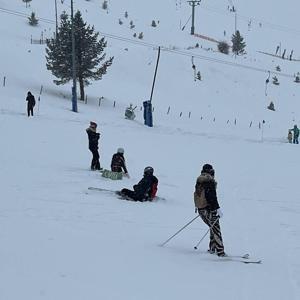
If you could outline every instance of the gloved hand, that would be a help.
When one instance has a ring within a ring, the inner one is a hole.
[[[223,214],[220,208],[218,210],[217,208],[217,213],[216,213],[219,218],[222,218],[223,216]]]

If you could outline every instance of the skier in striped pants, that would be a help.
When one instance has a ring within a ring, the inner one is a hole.
[[[215,253],[219,256],[226,256],[223,243],[219,220],[223,216],[217,199],[216,188],[217,183],[214,178],[215,173],[213,167],[209,164],[205,164],[202,169],[201,174],[197,179],[195,188],[194,197],[195,206],[200,216],[206,225],[207,224],[210,228],[210,240],[208,252]]]

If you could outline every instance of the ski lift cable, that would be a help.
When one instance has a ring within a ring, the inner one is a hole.
[[[242,68],[250,70],[257,71],[265,73],[269,72],[283,77],[294,78],[294,75],[289,74],[275,71],[270,71],[267,69],[246,65],[240,63],[232,62],[220,59],[213,58],[198,54],[181,50],[171,49],[167,47],[161,46],[161,50],[167,52],[173,53],[174,54],[197,58],[199,59],[208,61],[221,64]],[[130,43],[143,46],[150,47],[156,50],[159,46],[160,45],[137,41],[123,37],[105,33],[104,32],[100,32],[100,34],[108,38]]]
[[[269,70],[261,68],[250,66],[218,59],[212,58],[205,56],[193,53],[180,50],[169,49],[169,48],[162,46],[161,50],[175,54],[182,55],[190,57],[192,56],[199,59],[209,61],[216,63],[223,64],[255,71],[263,72],[265,73],[269,71]],[[157,49],[159,45],[135,40],[102,32],[99,33],[108,38],[119,40],[125,42],[134,44],[147,47],[151,47]],[[10,14],[21,17],[30,17],[27,14],[16,11],[5,9],[0,7],[0,12],[4,12]],[[294,75],[284,73],[280,72],[273,71],[270,73],[283,77],[294,78]],[[39,20],[51,24],[55,24],[55,21],[49,19],[43,18],[39,18]]]

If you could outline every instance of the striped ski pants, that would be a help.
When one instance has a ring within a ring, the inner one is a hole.
[[[202,219],[206,225],[207,224],[210,228],[210,234],[209,251],[214,253],[215,252],[219,255],[225,254],[224,253],[224,248],[221,231],[217,213],[216,211],[210,211],[206,209],[198,209],[199,214]]]

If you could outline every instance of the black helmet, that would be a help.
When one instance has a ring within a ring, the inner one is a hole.
[[[154,169],[150,166],[149,166],[145,168],[144,171],[144,175],[153,175]]]
[[[214,170],[212,166],[213,165],[208,164],[204,164],[202,168],[202,171],[201,172],[210,174],[210,175],[214,176]]]

